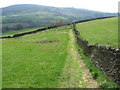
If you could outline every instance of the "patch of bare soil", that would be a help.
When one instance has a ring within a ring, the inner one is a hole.
[[[45,41],[33,42],[34,43],[39,43],[37,44],[42,43],[44,43],[42,44],[47,43],[56,43],[61,41],[57,40],[51,40],[49,41]]]
[[[83,73],[82,77],[84,81],[87,85],[87,88],[98,88],[98,84],[97,81],[94,80],[90,72],[89,71],[89,70],[84,63],[85,62],[81,59],[77,60],[79,61],[80,65],[83,69],[82,72],[83,70],[82,74]]]

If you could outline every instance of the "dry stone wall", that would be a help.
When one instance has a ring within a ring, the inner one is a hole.
[[[84,40],[80,37],[80,35],[79,30],[78,32],[75,26],[75,24],[73,24],[73,30],[75,34],[75,36],[77,40],[78,45],[81,46],[82,49],[84,54],[89,57],[90,57],[90,58],[94,65],[101,69],[104,73],[105,73],[113,80],[118,84],[120,85],[120,48],[116,47],[104,46],[102,46],[98,44],[93,45],[89,45],[88,41]]]
[[[33,34],[38,32],[47,30],[58,27],[63,26],[74,24],[72,23],[69,23],[65,24],[55,25],[43,28],[35,30],[36,31],[25,32],[17,34],[15,34],[12,36],[8,36],[0,37],[0,39],[6,39],[19,37],[30,34]],[[86,22],[99,19],[103,19],[108,18],[115,17],[117,16],[110,16],[106,17],[102,17],[96,18],[85,20],[83,20],[75,22],[74,23],[79,23]]]

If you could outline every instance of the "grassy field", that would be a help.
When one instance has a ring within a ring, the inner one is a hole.
[[[63,88],[67,88],[78,87],[87,88],[89,85],[83,80],[82,75],[83,75],[82,71],[82,67],[79,63],[77,59],[78,59],[78,57],[75,52],[75,48],[74,41],[69,39],[73,38],[71,29],[66,30],[62,30],[66,28],[62,27],[61,27],[59,28],[52,29],[45,31],[43,31],[39,33],[23,36],[18,38],[8,39],[3,39],[3,64],[2,71],[3,69],[2,76],[2,84],[3,88],[57,88],[61,87]]]
[[[79,52],[81,56],[80,57],[78,53],[79,47],[76,48],[74,35],[72,31],[68,25],[69,30],[65,27],[62,27],[51,29],[34,34],[26,35],[21,37],[1,40],[0,41],[2,41],[2,87],[5,88],[91,88],[97,87],[99,86],[104,88],[107,84],[108,87],[105,88],[113,87],[113,88],[118,86],[112,81],[103,73],[95,67],[93,66],[91,62],[87,57],[83,55],[81,48]],[[88,29],[86,28],[85,30],[85,26],[84,24],[87,23],[86,27],[90,27],[89,22],[87,22],[79,24],[77,26],[81,32],[82,37],[85,39],[88,37],[90,39],[89,35],[88,33],[85,37],[84,35],[88,32],[83,32]],[[89,71],[84,64],[83,66],[83,59],[86,64],[88,68],[93,71],[92,72],[93,78],[97,81],[98,85],[94,86],[94,81],[90,79],[87,77],[89,74],[85,72],[89,72]],[[101,20],[101,24],[102,22],[103,21],[110,22],[110,20],[116,21],[116,18],[113,18],[109,19]],[[19,31],[17,32],[6,33],[5,35],[12,35],[16,33],[19,33]],[[96,26],[99,20],[95,20],[97,21],[89,21],[91,22],[95,22]],[[89,43],[93,44],[98,42],[96,42],[98,40],[94,37],[96,41]],[[81,24],[83,24],[83,26],[84,30],[82,29],[80,30],[80,28]],[[113,43],[114,41],[108,45],[117,45]],[[103,42],[102,36],[100,42]],[[97,36],[95,32],[94,36],[96,36]],[[106,45],[104,41],[103,45]],[[25,30],[25,31],[29,31],[30,30]],[[23,31],[20,32],[24,32],[24,30]]]
[[[19,38],[9,39],[3,40],[3,81],[2,83],[3,87],[10,87],[8,88],[17,87],[24,87],[22,88],[29,87],[27,88],[32,87],[48,87],[46,88],[52,87],[56,87],[58,83],[59,78],[62,72],[62,68],[63,68],[65,63],[64,63],[67,56],[67,47],[69,36],[67,32],[68,32],[67,30],[65,31],[44,31],[40,33],[29,35],[24,36]]]
[[[116,46],[117,48],[118,44],[118,18],[116,17],[114,18],[104,19],[100,20],[96,20],[82,23],[77,24],[77,28],[80,32],[83,39],[88,40],[90,44],[101,43],[99,44],[110,46]]]
[[[15,30],[11,30],[11,31],[0,34],[0,35],[5,36],[9,36],[7,35],[11,36],[15,34],[22,33],[22,32],[26,32],[33,31],[38,29],[40,28],[29,28],[27,29]],[[41,26],[41,28],[42,28],[42,27]]]

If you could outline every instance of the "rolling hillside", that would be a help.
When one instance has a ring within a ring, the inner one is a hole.
[[[2,56],[2,87],[5,88],[99,88],[97,87],[106,88],[115,88],[119,86],[116,84],[106,75],[93,65],[88,57],[84,56],[82,51],[81,49],[77,47],[76,42],[75,36],[72,30],[71,26],[67,25],[69,26],[64,26],[51,29],[33,34],[25,35],[25,36],[7,39],[2,39],[1,38],[3,51]],[[115,25],[117,18],[111,18],[107,19],[97,20],[85,22],[77,24],[77,29],[80,30],[83,39],[87,39],[87,36],[90,35],[88,39],[88,41],[99,38],[99,37],[103,40],[108,38],[107,34],[104,34],[104,32],[108,32],[108,36],[110,34],[115,38],[115,33],[109,33],[112,32],[117,32],[113,29],[114,27],[116,31]],[[9,35],[24,32],[24,30],[21,30],[21,32],[18,31],[10,33],[6,33],[6,35]],[[109,45],[113,45],[114,39],[109,38],[112,42],[113,43],[109,42]],[[105,23],[104,27],[99,26],[99,25],[103,23]],[[98,33],[102,32],[102,36],[101,38]],[[105,28],[105,26],[108,27],[108,25],[110,30],[109,30]],[[31,29],[29,30],[25,30],[25,32],[30,31],[31,31]],[[81,51],[80,56],[78,52],[78,51]],[[85,38],[84,34],[86,33],[86,36]],[[96,37],[96,34],[98,34],[98,37]],[[99,31],[94,31],[97,29]],[[97,27],[93,26],[96,25]],[[88,33],[85,31],[90,32]],[[92,39],[89,38],[92,37]],[[86,26],[87,28],[84,27]]]
[[[62,75],[62,70],[64,66],[67,56],[67,51],[68,35],[67,30],[65,31],[47,31],[35,34],[29,35],[19,38],[8,40],[3,40],[3,72],[3,83],[2,83],[4,88],[8,88],[7,87],[11,88],[15,87],[32,88],[34,87],[39,88],[47,87],[47,88],[59,86],[58,85],[60,78],[61,73]],[[10,47],[12,48],[9,48]],[[6,52],[7,51],[9,52]]]
[[[77,28],[80,32],[81,35],[83,39],[89,41],[90,44],[93,44],[98,43],[102,45],[111,46],[119,47],[118,46],[118,17],[114,17],[114,18],[103,19],[99,20],[95,20],[87,22],[85,22],[77,24]]]
[[[46,6],[39,5],[25,4],[21,4],[19,5],[14,5],[3,8],[2,9],[2,16],[0,16],[0,19],[3,19],[3,32],[7,32],[13,30],[17,30],[21,29],[28,28],[43,27],[53,25],[66,23],[71,22],[87,19],[98,17],[111,16],[117,15],[113,13],[106,13],[94,11],[87,10],[83,9],[69,8],[61,8]]]

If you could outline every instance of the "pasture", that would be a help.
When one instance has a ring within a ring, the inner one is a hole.
[[[11,30],[11,31],[0,34],[3,36],[9,36],[7,35],[11,36],[15,34],[17,34],[25,32],[33,31],[38,29],[40,28],[30,28],[26,29],[16,30]],[[41,28],[42,28],[42,27],[41,26]]]
[[[112,18],[98,20],[95,20],[87,22],[80,23],[76,25],[78,30],[80,31],[81,37],[85,40],[89,41],[90,44],[93,44],[98,43],[102,45],[110,46],[114,46],[117,47],[118,45],[118,18],[116,17]]]
[[[33,34],[31,34],[20,37],[8,39],[2,39],[2,87],[5,88],[96,88],[102,86],[100,87],[105,87],[106,83],[108,84],[108,88],[113,87],[117,87],[117,85],[112,81],[103,73],[97,68],[93,65],[88,57],[84,56],[82,50],[77,45],[76,40],[72,31],[71,26],[63,26],[61,27],[55,28],[40,32]],[[117,44],[115,40],[117,40],[116,36],[117,30],[117,28],[113,29],[113,28],[117,26],[113,23],[116,23],[117,18],[110,18],[108,19],[91,21],[77,24],[77,29],[80,30],[80,33],[82,37],[90,42],[90,44],[99,43],[103,44],[101,45],[106,45],[117,46]],[[16,31],[16,32],[7,33],[4,35],[12,35],[17,33],[21,33]],[[31,31],[36,29],[30,29],[28,30],[22,30],[21,32]],[[107,27],[101,27],[98,25],[102,24]],[[112,36],[106,36],[110,34],[112,34]],[[110,31],[106,28],[109,27]],[[98,29],[103,29],[99,31]],[[107,41],[105,40],[107,37]],[[97,76],[95,76],[96,74],[97,72]],[[114,33],[109,33],[112,32]]]
[[[82,72],[78,72],[83,70],[76,58],[79,58],[75,55],[77,54],[72,54],[73,51],[76,52],[75,46],[73,41],[70,40],[70,37],[73,38],[71,29],[65,29],[64,27],[60,27],[58,28],[52,29],[34,34],[32,34],[16,38],[8,39],[3,39],[3,58],[2,71],[3,69],[2,76],[2,84],[3,88],[44,88],[69,87],[67,88],[74,87],[85,87],[89,86],[83,81],[82,75]]]
[[[69,37],[67,32],[69,31],[65,30],[67,31],[54,31],[48,30],[50,31],[45,31],[38,33],[30,35],[22,36],[24,37],[9,39],[3,40],[3,82],[3,87],[10,87],[8,88],[17,87],[24,87],[22,88],[29,87],[52,87],[56,87],[58,83],[59,78],[62,72],[62,67],[63,69],[65,62],[66,57],[67,59],[67,49],[68,39]]]

